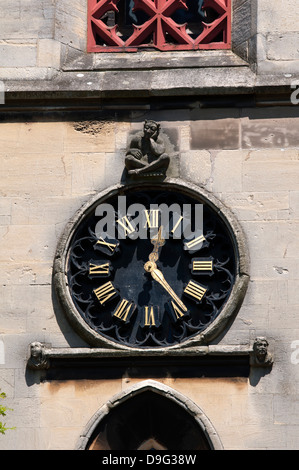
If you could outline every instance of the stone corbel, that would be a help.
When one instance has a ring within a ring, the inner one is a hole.
[[[168,357],[201,357],[212,356],[231,357],[245,356],[249,357],[250,365],[254,367],[271,367],[273,361],[273,357],[268,351],[269,343],[265,337],[257,337],[250,347],[243,346],[221,345],[216,345],[192,347],[177,349],[170,349],[166,351],[165,349],[153,350],[149,349],[135,351],[131,349],[124,350],[97,348],[53,348],[45,343],[35,342],[31,343],[28,362],[28,368],[36,370],[50,369],[52,360],[60,361],[72,360],[72,365],[77,360],[98,360],[110,358],[129,358],[134,359],[134,357],[159,357],[163,358]]]
[[[43,343],[38,342],[34,342],[30,344],[29,349],[30,349],[29,354],[28,367],[31,369],[40,370],[44,369],[48,369],[50,366],[50,357],[52,349],[52,348]]]
[[[272,354],[268,351],[269,342],[268,341],[265,337],[257,337],[254,342],[253,345],[252,351],[250,355],[250,365],[256,367],[271,367],[273,363],[273,358]]]

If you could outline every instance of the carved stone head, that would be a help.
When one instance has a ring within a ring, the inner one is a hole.
[[[156,140],[159,134],[160,130],[160,124],[159,124],[152,120],[145,120],[144,125],[144,136],[149,139],[150,138],[154,138],[152,139]]]
[[[256,355],[256,358],[261,362],[265,361],[268,351],[268,346],[269,344],[266,338],[262,337],[258,337],[255,342],[253,346],[253,349]]]

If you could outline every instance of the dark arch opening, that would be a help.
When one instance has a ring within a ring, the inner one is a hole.
[[[160,394],[147,390],[126,400],[115,407],[100,421],[90,438],[86,449],[91,450],[136,450],[140,449],[175,450],[210,450],[211,446],[208,439],[199,423],[188,411],[174,401]]]

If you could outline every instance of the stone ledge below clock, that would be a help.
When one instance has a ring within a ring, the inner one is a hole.
[[[273,362],[272,354],[267,351],[265,357],[261,359],[257,355],[256,346],[260,340],[264,341],[268,344],[267,339],[262,337],[255,340],[253,344],[249,346],[233,345],[214,345],[171,349],[171,348],[166,349],[162,348],[158,349],[120,349],[90,348],[53,348],[48,344],[37,342],[31,343],[30,347],[28,363],[28,368],[37,370],[48,369],[60,363],[65,367],[73,367],[84,364],[89,365],[91,361],[100,365],[102,361],[109,359],[129,359],[129,361],[154,358],[158,359],[183,358],[181,359],[195,358],[200,364],[200,360],[209,357],[229,358],[248,357],[250,366],[261,367],[271,367]]]
[[[286,74],[257,74],[246,66],[219,67],[198,67],[190,68],[186,74],[186,68],[163,68],[155,70],[120,70],[89,71],[58,71],[45,68],[30,70],[30,67],[15,70],[11,68],[1,68],[0,73],[0,79],[5,85],[5,103],[16,103],[20,100],[45,99],[86,98],[92,99],[107,98],[143,98],[183,96],[210,95],[272,94],[285,93],[291,95],[291,84],[299,75],[295,73],[290,77]]]

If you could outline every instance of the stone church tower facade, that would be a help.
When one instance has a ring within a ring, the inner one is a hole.
[[[298,1],[286,0],[282,9],[277,0],[74,0],[30,0],[9,6],[1,1],[0,74],[1,241],[0,390],[6,394],[2,404],[9,408],[4,420],[8,429],[0,438],[1,450],[188,450],[293,450],[299,447],[298,391],[299,387],[299,258],[299,108]],[[112,236],[102,218],[111,206],[115,232]],[[165,225],[161,208],[177,206]],[[192,225],[175,237],[184,219]],[[194,231],[196,207],[203,218]],[[139,218],[134,217],[132,206],[138,204]],[[144,228],[145,237],[135,236]],[[123,200],[127,210],[119,210]],[[185,214],[190,206],[190,220]]]

